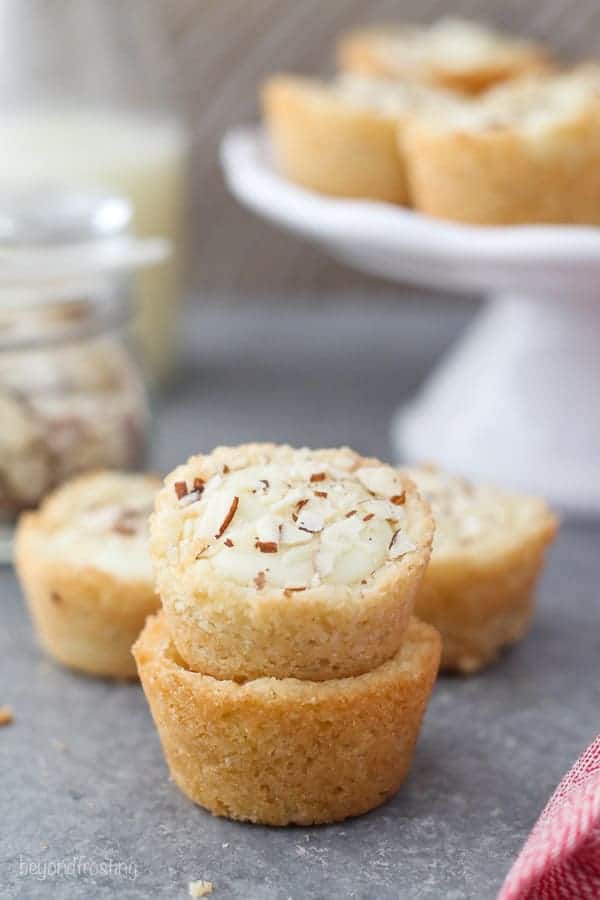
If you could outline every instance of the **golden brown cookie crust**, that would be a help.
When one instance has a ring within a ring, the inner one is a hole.
[[[179,560],[177,535],[183,526],[179,520],[175,485],[185,483],[191,487],[197,477],[206,481],[225,466],[233,473],[259,460],[284,461],[302,451],[270,444],[255,444],[232,448],[218,448],[210,456],[196,456],[170,474],[156,499],[156,511],[151,521],[151,546],[157,585],[174,643],[189,668],[220,678],[242,681],[263,676],[303,678],[316,681],[361,674],[379,665],[396,654],[413,609],[414,598],[428,562],[434,525],[428,507],[409,480],[398,481],[403,494],[402,516],[414,550],[395,560],[387,560],[369,578],[353,585],[323,583],[297,591],[269,584],[268,568],[272,555],[258,553],[257,569],[268,571],[264,581],[239,586],[207,568],[199,572],[195,566],[195,544],[190,559]],[[394,472],[391,468],[343,448],[339,450],[310,451],[315,470],[334,463],[340,454],[354,467],[376,467]],[[327,486],[327,481],[313,487]]]
[[[496,660],[502,649],[519,641],[528,630],[534,610],[534,590],[542,569],[545,551],[556,530],[556,524],[549,519],[547,524],[508,554],[500,554],[496,560],[480,561],[456,560],[454,564],[432,562],[417,598],[415,610],[417,614],[440,630],[443,640],[442,669],[469,674]]]
[[[535,606],[535,589],[543,566],[545,554],[558,529],[558,520],[543,501],[530,497],[508,494],[495,489],[473,488],[471,511],[468,502],[461,509],[465,517],[477,511],[477,505],[491,503],[504,512],[506,523],[486,521],[484,512],[480,533],[470,541],[462,542],[459,534],[445,536],[449,539],[439,548],[434,545],[430,562],[416,599],[415,614],[438,629],[443,639],[441,670],[470,674],[493,662],[504,648],[519,641],[529,629]],[[419,468],[405,469],[419,483]],[[459,485],[471,486],[461,479],[448,479]],[[451,523],[446,523],[445,531],[452,528]]]
[[[216,679],[186,669],[172,644],[163,612],[149,619],[134,648],[139,673],[173,778],[187,796],[216,815],[270,825],[305,825],[336,821],[366,812],[391,798],[407,776],[423,715],[436,676],[440,649],[439,634],[431,627],[413,619],[402,647],[391,661],[362,676],[317,683],[290,679],[263,678],[241,684]]]
[[[405,155],[415,207],[434,217],[475,224],[500,225],[536,223],[581,224],[599,224],[600,217],[600,65],[584,64],[552,76],[522,79],[489,92],[482,99],[449,107],[434,118],[428,114],[416,116],[399,131],[398,138]]]
[[[408,195],[405,168],[396,137],[398,116],[380,114],[345,103],[324,85],[311,79],[282,75],[271,77],[262,87],[262,108],[275,159],[282,173],[292,181],[313,191],[331,196],[369,199],[398,204],[408,204]]]
[[[414,205],[422,212],[437,218],[472,224],[501,225],[546,223],[596,225],[600,223],[600,113],[594,109],[563,125],[544,141],[533,140],[515,130],[505,129],[481,131],[438,130],[416,120],[399,135],[406,157]]]

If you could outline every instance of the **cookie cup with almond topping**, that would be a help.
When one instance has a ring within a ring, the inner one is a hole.
[[[399,649],[429,557],[434,525],[430,511],[411,482],[377,460],[365,459],[349,449],[313,451],[269,444],[255,444],[232,448],[219,448],[209,455],[193,457],[168,476],[156,499],[156,510],[151,520],[151,549],[158,588],[175,646],[189,668],[219,678],[240,681],[266,676],[321,680],[362,674],[391,658]]]
[[[46,499],[38,511],[23,514],[18,524],[15,541],[15,563],[17,572],[40,643],[57,662],[86,673],[123,679],[137,678],[137,671],[130,649],[148,616],[159,608],[148,549],[147,523],[155,493],[162,483],[157,476],[99,472],[76,478],[58,489]]]
[[[498,88],[471,105],[456,106],[435,117],[420,114],[398,131],[398,139],[406,160],[408,176],[415,207],[424,213],[437,218],[478,225],[561,224],[600,225],[600,66],[589,64],[552,77],[528,79]]]
[[[443,639],[441,669],[469,675],[496,660],[502,650],[522,639],[530,627],[535,605],[535,589],[541,573],[547,548],[554,538],[558,527],[557,518],[539,498],[510,494],[486,485],[475,485],[430,467],[409,467],[402,471],[414,480],[429,501],[437,524],[430,563],[417,596],[415,611],[418,616],[438,629]]]
[[[177,652],[162,613],[149,619],[134,649],[141,679],[174,781],[187,796],[216,815],[270,825],[307,825],[337,821],[366,812],[392,797],[406,777],[439,662],[440,640],[436,630],[414,618],[406,632],[404,644],[394,657],[372,671],[359,676],[320,682],[291,679],[260,678],[240,684],[188,670]]]

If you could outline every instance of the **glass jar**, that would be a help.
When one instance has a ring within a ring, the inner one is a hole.
[[[0,556],[7,561],[12,529],[20,511],[37,506],[46,493],[73,475],[95,468],[131,469],[143,464],[149,423],[149,407],[145,383],[127,335],[130,309],[130,267],[164,257],[164,245],[136,242],[127,235],[130,208],[122,198],[95,194],[75,195],[56,191],[39,194],[0,197]]]
[[[181,115],[177,111],[175,74],[157,3],[139,0],[0,0],[0,190],[17,186],[31,188],[58,182],[79,189],[97,188],[125,195],[133,205],[135,233],[140,236],[159,234],[169,239],[175,252],[150,274],[140,271],[135,280],[136,326],[148,371],[161,381],[169,372],[174,358],[175,310],[180,295],[181,237],[184,218],[187,139]]]

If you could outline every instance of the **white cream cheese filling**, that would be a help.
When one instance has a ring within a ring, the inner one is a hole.
[[[114,498],[99,499],[77,511],[72,510],[69,523],[49,534],[45,549],[46,554],[53,556],[63,556],[76,561],[79,567],[88,566],[111,574],[125,580],[142,580],[152,582],[153,576],[149,548],[149,532],[148,523],[154,500],[154,489],[145,490],[136,485],[130,497],[123,497],[122,502],[116,502]]]
[[[355,585],[364,581],[382,566],[416,550],[416,546],[407,531],[403,479],[393,468],[384,466],[354,469],[340,456],[340,467],[299,452],[289,464],[267,462],[217,474],[201,485],[178,482],[174,485],[181,522],[180,540],[174,548],[172,561],[195,566],[195,574],[212,573],[241,585],[254,586],[260,591],[266,585],[298,592],[324,584]]]

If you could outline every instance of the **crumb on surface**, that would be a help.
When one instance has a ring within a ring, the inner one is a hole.
[[[12,709],[9,705],[0,706],[0,726],[2,726],[10,724],[14,721],[14,717]]]
[[[203,880],[189,881],[189,895],[193,898],[200,898],[208,895],[213,892],[213,882]]]

